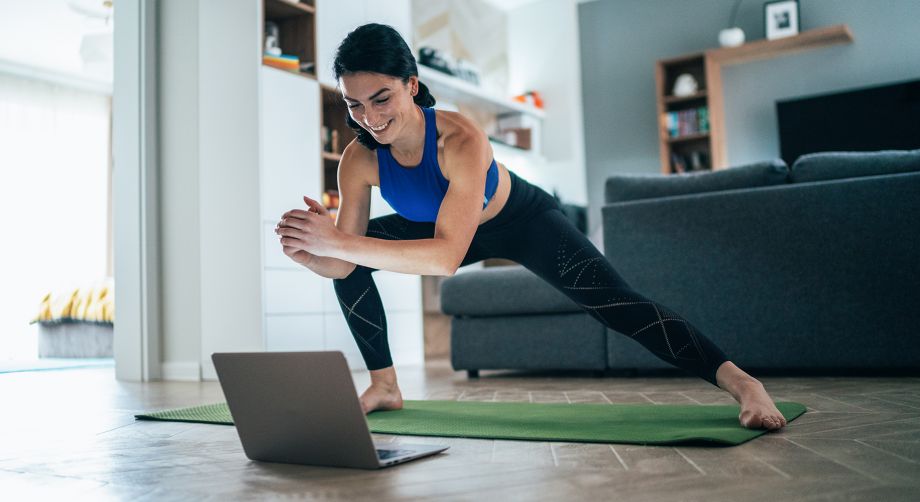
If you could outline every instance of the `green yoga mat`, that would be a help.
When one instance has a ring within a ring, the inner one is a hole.
[[[763,429],[753,430],[742,427],[738,421],[739,405],[608,404],[580,404],[423,400],[404,400],[403,410],[374,411],[366,416],[371,432],[405,435],[576,442],[621,443],[656,445],[692,444],[721,445],[738,445],[766,433]],[[134,416],[138,419],[226,424],[232,425],[233,421],[225,402],[194,407],[164,410]],[[806,406],[795,402],[776,402],[776,406],[789,422],[806,412]]]

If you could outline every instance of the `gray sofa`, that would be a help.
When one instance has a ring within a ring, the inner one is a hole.
[[[847,152],[813,154],[801,157],[790,169],[779,160],[711,172],[670,175],[614,175],[607,179],[603,212],[604,254],[635,290],[680,313],[726,352],[731,360],[746,370],[780,372],[817,370],[824,373],[915,371],[920,369],[920,159],[920,150],[859,153]],[[451,316],[451,360],[453,368],[477,377],[479,369],[575,369],[601,372],[650,370],[683,373],[645,350],[639,343],[602,326],[573,302],[521,266],[509,266],[462,272],[442,281],[441,310]]]

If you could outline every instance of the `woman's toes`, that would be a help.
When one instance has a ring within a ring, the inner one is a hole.
[[[765,423],[768,429],[775,430],[782,428],[785,424],[785,420],[779,417],[770,416],[765,418]]]
[[[750,410],[746,410],[739,415],[739,418],[742,426],[753,429],[761,427],[762,421],[760,417],[754,413],[749,411]]]
[[[786,425],[786,421],[784,417],[757,413],[751,410],[746,410],[739,415],[741,425],[750,429],[760,429],[762,428],[770,430],[780,429]]]

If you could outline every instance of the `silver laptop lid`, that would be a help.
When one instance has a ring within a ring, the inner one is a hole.
[[[258,352],[214,353],[212,359],[223,391],[247,457],[253,460],[331,466],[377,468],[379,462],[368,426],[344,355],[339,351],[318,351],[314,352]]]

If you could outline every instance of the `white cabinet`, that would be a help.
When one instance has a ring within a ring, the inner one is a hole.
[[[324,285],[332,280],[320,276],[301,266],[300,270],[291,270],[283,269],[279,270],[265,269],[264,274],[265,302],[264,306],[266,314],[323,313],[323,297]]]
[[[279,237],[274,231],[278,219],[274,220],[263,220],[262,225],[263,230],[262,235],[262,243],[263,269],[282,269],[299,270],[303,268],[294,262],[283,253],[279,240]]]
[[[259,95],[260,113],[260,159],[262,239],[263,334],[265,350],[323,350],[325,338],[323,330],[322,295],[325,279],[298,265],[284,255],[274,228],[281,215],[289,209],[305,207],[301,195],[320,193],[321,183],[319,160],[319,86],[316,81],[262,65],[260,69]]]
[[[320,152],[320,123],[320,89],[317,81],[263,65],[260,69],[260,111],[262,202],[263,221],[276,222],[285,211],[294,208],[306,208],[302,196],[321,193]]]
[[[266,316],[266,332],[267,336],[266,351],[319,351],[326,350],[324,327],[324,319],[322,314],[305,314],[301,315],[276,315]]]

